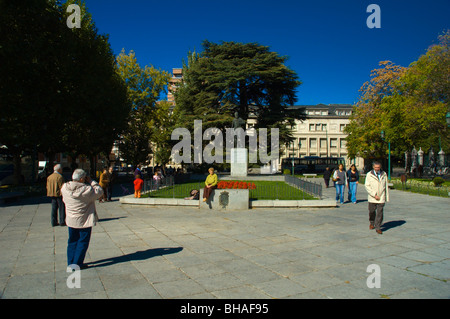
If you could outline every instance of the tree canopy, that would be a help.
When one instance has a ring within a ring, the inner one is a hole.
[[[246,121],[252,112],[257,120],[257,127],[265,127],[297,117],[302,118],[301,112],[289,112],[287,106],[294,104],[297,100],[295,90],[301,84],[296,73],[285,65],[287,58],[270,51],[268,47],[253,43],[223,42],[219,44],[203,41],[203,53],[189,53],[187,62],[183,66],[183,81],[175,94],[176,105],[184,116],[182,117],[187,127],[192,126],[193,119],[202,119],[205,127],[216,127],[221,129],[231,125],[235,110]]]
[[[442,148],[447,154],[450,150],[450,136],[445,117],[450,110],[449,94],[450,90],[450,30],[439,36],[439,43],[428,48],[427,52],[407,67],[398,66],[389,61],[380,62],[381,69],[372,70],[371,79],[362,86],[359,99],[353,110],[350,123],[345,129],[348,134],[347,145],[350,157],[361,156],[365,158],[386,156],[386,146],[381,138],[381,131],[385,132],[385,141],[391,143],[391,148],[394,155],[400,156],[406,151],[410,151],[414,146],[421,147],[425,151],[432,147],[437,148],[440,137],[442,142]]]
[[[120,155],[126,162],[135,165],[146,162],[152,150],[150,142],[152,135],[155,131],[150,124],[156,117],[162,114],[156,113],[157,105],[156,103],[168,82],[171,76],[168,73],[150,66],[141,67],[138,62],[134,52],[130,50],[129,54],[125,54],[125,49],[121,53],[117,58],[117,73],[126,85],[129,104],[130,105],[128,123],[121,136],[119,145]]]
[[[70,0],[63,4],[53,0],[36,0],[22,1],[0,0],[0,32],[1,36],[0,53],[0,105],[2,117],[0,124],[0,143],[5,144],[15,157],[16,181],[20,173],[20,157],[23,153],[40,151],[50,156],[58,152],[67,152],[92,156],[102,152],[109,154],[114,141],[123,127],[129,110],[127,103],[125,86],[115,72],[115,58],[108,42],[108,36],[99,34],[84,2]],[[81,28],[68,28],[66,21],[69,15],[66,11],[67,5],[77,3],[81,9]]]

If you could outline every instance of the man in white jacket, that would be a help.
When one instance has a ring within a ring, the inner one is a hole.
[[[92,226],[94,226],[98,220],[98,218],[95,207],[95,201],[103,195],[103,189],[97,182],[92,180],[82,169],[76,169],[72,176],[72,181],[65,183],[61,189],[62,194],[66,209],[66,224],[69,229],[69,235],[67,251],[68,266],[73,268],[75,264],[81,269],[86,268],[84,260],[90,241]]]
[[[385,202],[389,202],[389,195],[388,178],[386,173],[381,170],[381,164],[378,162],[373,162],[373,169],[366,175],[365,186],[368,193],[369,217],[370,227],[369,225],[370,230],[375,228],[378,234],[382,234],[381,226],[383,219],[383,213]]]

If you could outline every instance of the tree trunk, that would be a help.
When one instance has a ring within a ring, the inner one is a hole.
[[[92,177],[90,178],[96,179],[96,157],[95,155],[91,155],[90,158],[90,170],[89,175]]]
[[[19,185],[23,183],[22,179],[21,160],[20,151],[14,151],[13,155],[14,173],[14,182],[13,180],[14,185]]]

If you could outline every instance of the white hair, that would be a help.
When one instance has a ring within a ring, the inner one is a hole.
[[[86,176],[86,172],[82,169],[75,169],[72,175],[72,180],[75,181],[79,181]]]
[[[57,171],[61,169],[61,167],[62,169],[61,164],[56,164],[54,167],[54,171]]]

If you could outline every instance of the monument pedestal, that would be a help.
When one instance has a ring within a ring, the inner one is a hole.
[[[234,177],[234,176],[239,177],[245,177],[247,176],[248,166],[248,156],[247,149],[245,148],[232,148],[231,151],[231,176]]]

